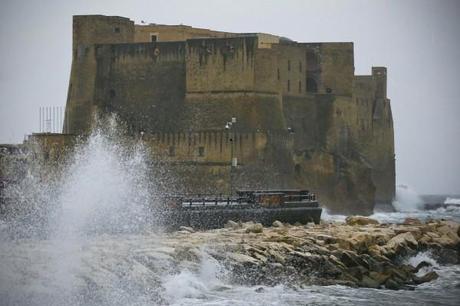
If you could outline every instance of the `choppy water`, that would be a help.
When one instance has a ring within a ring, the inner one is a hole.
[[[43,180],[32,169],[22,185],[10,191],[18,193],[25,201],[31,201],[36,209],[42,209],[43,203],[52,208],[39,218],[25,218],[26,222],[39,222],[40,226],[28,225],[26,234],[17,230],[25,223],[0,222],[0,305],[252,305],[429,305],[434,304],[457,305],[460,298],[460,266],[439,266],[427,252],[406,260],[414,266],[423,260],[433,262],[433,267],[441,277],[435,281],[418,286],[414,291],[399,291],[353,288],[338,286],[312,286],[300,288],[285,284],[274,287],[257,286],[251,287],[236,285],[231,282],[227,272],[206,250],[206,246],[200,251],[199,260],[185,260],[176,265],[171,258],[171,245],[164,244],[166,234],[152,230],[152,220],[145,217],[156,213],[147,203],[155,202],[156,190],[162,179],[152,179],[146,161],[145,149],[139,144],[123,144],[117,141],[117,135],[98,130],[84,143],[79,147],[71,162],[66,166],[61,180],[54,182]],[[406,217],[429,218],[442,218],[460,220],[460,209],[456,207],[431,211],[420,211],[418,199],[400,192],[396,206],[401,211],[390,213],[377,213],[372,216],[383,222],[402,222]],[[325,220],[343,220],[345,216],[332,216],[325,214]],[[43,221],[47,224],[46,233],[32,234],[43,229]],[[448,199],[453,203],[459,199]]]
[[[249,287],[232,284],[228,279],[225,269],[203,249],[200,262],[184,262],[179,266],[168,265],[167,255],[160,246],[162,237],[154,234],[142,235],[100,235],[87,240],[76,249],[54,245],[52,241],[27,240],[3,243],[0,253],[0,299],[3,305],[202,305],[303,305],[307,304],[324,305],[429,305],[434,304],[457,305],[460,294],[460,266],[440,266],[432,260],[429,254],[423,254],[407,260],[414,266],[423,260],[434,262],[434,270],[441,276],[436,281],[418,286],[414,291],[401,290],[397,291],[347,287],[341,286],[311,286],[300,288],[286,284],[274,287],[259,286]]]

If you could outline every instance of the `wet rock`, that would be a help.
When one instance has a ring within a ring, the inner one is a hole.
[[[337,242],[337,238],[333,237],[329,235],[328,235],[321,234],[316,236],[316,239],[323,241],[327,244],[333,244]]]
[[[337,262],[327,260],[321,265],[320,266],[320,271],[321,275],[328,276],[326,277],[331,277],[335,278],[341,275],[344,268],[344,266],[342,265],[338,265],[334,264]]]
[[[253,253],[252,256],[253,257],[257,259],[259,261],[265,263],[267,262],[267,257],[259,253]]]
[[[432,281],[437,279],[439,276],[436,272],[432,271],[431,271],[421,277],[414,276],[414,278],[413,279],[416,284],[419,284]]]
[[[242,265],[255,265],[259,263],[260,262],[256,259],[250,256],[244,254],[238,253],[227,253],[227,259],[228,259],[234,263]]]
[[[226,222],[224,226],[226,228],[230,228],[235,230],[241,228],[241,225],[238,223],[234,221],[230,220]]]
[[[385,284],[385,283],[391,276],[391,274],[387,273],[371,271],[370,273],[369,271],[369,277],[373,279],[373,280],[379,284],[379,286]]]
[[[180,226],[179,231],[183,232],[194,233],[195,231],[192,227],[182,226]]]
[[[359,259],[356,253],[349,251],[338,251],[333,253],[333,255],[339,259],[345,266],[349,267],[353,267],[358,266],[360,265],[359,260]]]
[[[441,264],[458,264],[460,261],[460,257],[459,259],[460,253],[454,249],[450,249],[442,248],[433,252],[434,256],[435,256],[437,261]]]
[[[432,265],[432,264],[426,261],[424,261],[420,262],[416,267],[415,266],[414,273],[416,273],[421,269],[427,267],[431,267]]]
[[[377,220],[370,218],[362,216],[350,216],[345,219],[347,225],[353,225],[351,226],[358,225],[362,226],[365,225],[375,225],[380,223]]]
[[[286,263],[284,262],[286,261],[284,256],[279,252],[275,250],[270,249],[266,252],[268,256],[273,261],[282,264]]]
[[[283,223],[277,220],[273,222],[272,226],[275,227],[280,228],[284,227]]]
[[[263,232],[263,228],[262,224],[258,223],[250,225],[246,229],[246,233],[261,233]]]
[[[271,270],[280,271],[281,271],[285,268],[284,267],[281,263],[269,263],[268,266]]]
[[[337,267],[342,270],[346,268],[346,266],[335,256],[334,255],[330,255],[329,257],[329,261]]]
[[[391,238],[389,242],[384,246],[384,255],[388,257],[389,256],[393,256],[397,254],[403,254],[407,253],[407,249],[413,249],[417,248],[418,244],[418,243],[414,237],[411,232],[407,232],[395,236],[395,237]]]
[[[398,280],[398,282],[403,283],[407,282],[409,281],[411,277],[411,273],[407,271],[403,268],[402,267],[399,267],[395,268],[390,268],[386,271],[389,273],[390,273],[393,280]]]
[[[274,222],[271,227],[264,228],[261,224],[250,222],[240,224],[229,221],[225,227],[236,230],[219,229],[192,233],[189,229],[181,228],[182,234],[171,233],[170,237],[172,241],[163,246],[175,246],[174,256],[163,255],[156,249],[155,256],[163,256],[165,261],[172,260],[172,265],[191,264],[198,265],[202,257],[203,245],[208,254],[229,268],[232,277],[246,284],[272,286],[286,281],[294,286],[312,284],[323,284],[327,285],[340,284],[373,288],[406,289],[413,285],[434,279],[436,274],[427,274],[421,277],[414,275],[430,264],[422,263],[417,267],[400,264],[399,258],[421,250],[430,250],[438,262],[456,263],[458,259],[458,250],[454,243],[457,238],[458,223],[447,223],[440,221],[418,224],[417,220],[407,220],[406,224],[369,224],[360,227],[347,224],[326,224],[307,226],[284,225],[279,222]],[[353,222],[349,218],[349,224],[365,224],[361,221]],[[166,254],[170,254],[172,249],[166,249]]]
[[[421,225],[422,223],[419,219],[415,218],[406,218],[403,223],[405,225]]]
[[[395,280],[390,278],[385,282],[385,288],[392,290],[397,290],[401,289],[401,284]]]
[[[378,288],[380,287],[380,283],[372,278],[365,275],[362,278],[361,283],[360,281],[360,286],[370,288]]]

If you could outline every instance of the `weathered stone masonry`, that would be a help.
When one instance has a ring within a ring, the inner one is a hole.
[[[146,141],[158,157],[167,161],[191,192],[227,193],[229,189],[231,170],[235,187],[292,188],[308,188],[318,193],[323,204],[332,210],[350,212],[371,212],[375,202],[392,202],[395,186],[393,125],[390,102],[386,95],[386,67],[373,67],[371,76],[354,76],[353,43],[300,43],[272,35],[260,33],[235,34],[194,28],[188,26],[138,25],[126,18],[96,15],[73,17],[73,58],[66,110],[65,133],[77,135],[85,134],[90,131],[94,114],[117,113],[134,135],[144,131]],[[231,131],[225,131],[223,125],[233,117],[238,119]],[[239,167],[230,170],[231,147],[235,158],[239,158]]]

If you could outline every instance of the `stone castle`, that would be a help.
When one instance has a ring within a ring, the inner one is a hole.
[[[90,132],[96,114],[116,113],[134,137],[141,136],[158,158],[168,163],[181,185],[190,193],[228,193],[239,188],[306,188],[318,194],[321,203],[332,211],[370,213],[376,203],[390,203],[395,195],[395,161],[392,113],[386,89],[387,75],[385,67],[372,67],[372,75],[354,75],[354,57],[353,42],[303,43],[265,33],[227,33],[182,25],[136,24],[128,18],[97,15],[73,16],[73,45],[72,64],[63,135],[35,135],[37,139],[44,139],[49,148],[54,143],[64,144],[66,135],[84,135]]]

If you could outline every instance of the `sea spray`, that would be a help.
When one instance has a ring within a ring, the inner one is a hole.
[[[91,289],[93,282],[84,268],[93,258],[86,256],[93,242],[106,235],[136,234],[140,235],[151,230],[156,219],[156,209],[160,194],[156,187],[160,178],[156,177],[150,158],[152,155],[141,140],[134,137],[126,137],[123,127],[118,124],[115,117],[100,120],[90,136],[77,140],[73,152],[58,164],[49,162],[46,164],[32,156],[23,156],[28,162],[22,181],[8,187],[8,195],[16,201],[10,219],[1,226],[6,228],[8,236],[14,240],[23,238],[44,239],[41,257],[36,259],[41,267],[38,272],[28,276],[28,281],[33,289],[32,298],[45,304],[84,304],[93,299],[96,288]],[[111,288],[109,295],[130,296],[123,291],[130,290],[118,277],[105,279],[107,287]]]
[[[395,209],[399,212],[412,212],[417,211],[423,208],[423,202],[421,198],[414,189],[406,185],[398,185],[396,191],[396,198],[394,202],[393,200],[393,205]]]
[[[444,204],[459,205],[460,207],[460,198],[455,198],[447,197],[444,202]]]
[[[163,286],[165,290],[164,295],[168,303],[185,304],[195,299],[199,300],[201,298],[205,295],[210,293],[218,288],[227,288],[221,280],[225,279],[227,271],[225,269],[217,260],[208,254],[205,248],[201,248],[199,253],[200,257],[198,265],[187,267],[183,267],[179,272],[168,274],[163,278]]]

